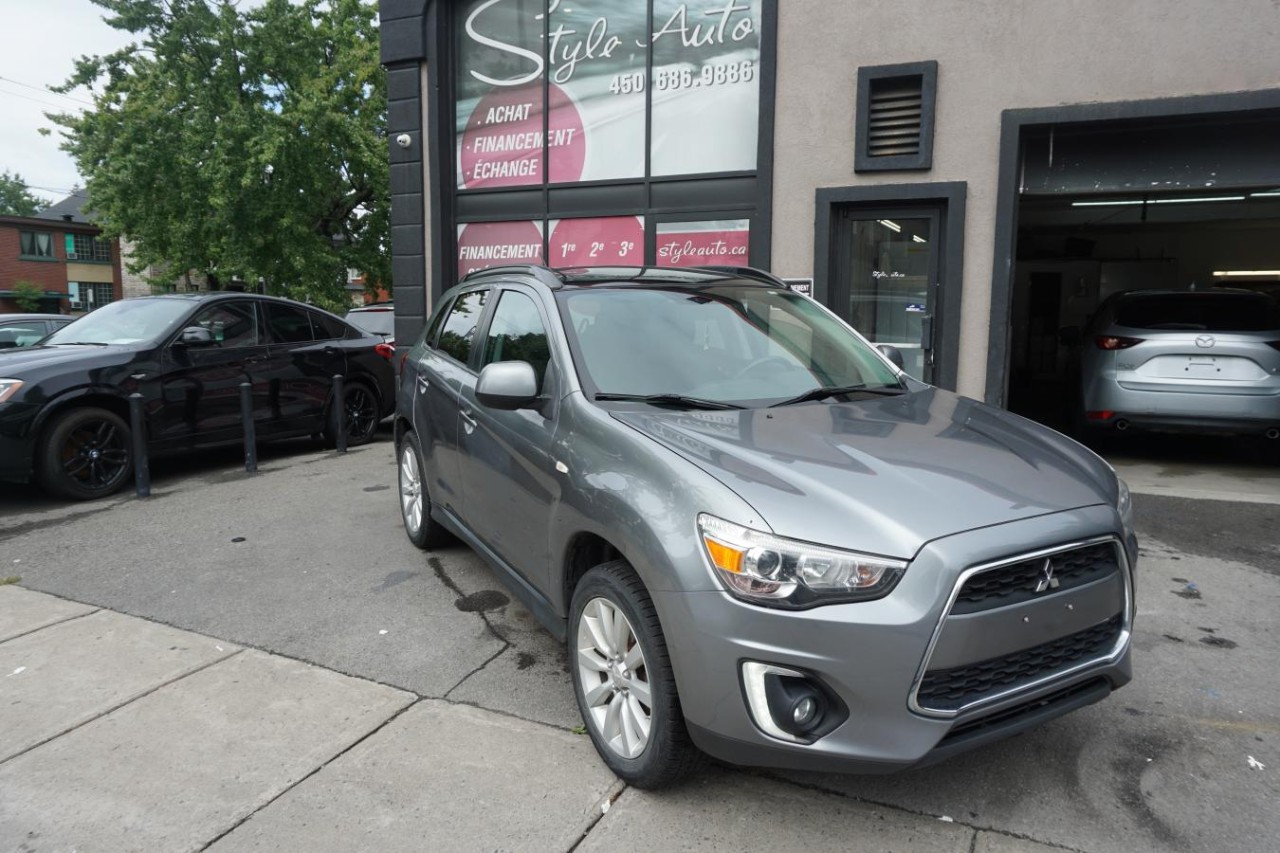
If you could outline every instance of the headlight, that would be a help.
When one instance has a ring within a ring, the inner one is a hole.
[[[15,395],[24,384],[22,380],[0,378],[0,403],[6,402],[10,398]]]
[[[906,562],[828,548],[778,537],[728,522],[707,514],[699,514],[697,522],[704,551],[716,574],[730,592],[740,598],[756,603],[785,608],[797,608],[838,602],[861,601],[883,597],[892,589],[906,569]]]
[[[1130,490],[1125,481],[1117,476],[1118,495],[1117,500],[1117,508],[1122,520],[1126,534],[1131,533],[1134,528],[1133,508]]]

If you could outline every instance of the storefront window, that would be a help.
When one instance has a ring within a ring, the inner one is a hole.
[[[471,0],[457,14],[457,186],[461,190],[645,178],[646,139],[650,140],[651,176],[753,171],[757,161],[762,0],[652,0],[652,30],[648,3],[627,0]],[[652,97],[652,118],[646,116],[648,97]],[[652,78],[645,74],[652,53]]]
[[[475,270],[506,264],[532,263],[539,264],[543,261],[543,237],[541,223],[536,221],[508,221],[504,222],[471,223],[458,226],[457,246],[459,278]]]
[[[654,0],[652,44],[653,54],[652,175],[665,175],[752,170],[756,169],[758,136],[761,0],[721,0],[698,3],[679,0]]]
[[[636,216],[554,220],[551,222],[548,263],[554,266],[642,265],[644,261],[644,219]]]
[[[748,266],[749,219],[713,220],[661,223],[657,225],[657,266],[687,267],[702,265]]]

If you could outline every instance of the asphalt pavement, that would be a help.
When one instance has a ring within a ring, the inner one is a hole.
[[[399,527],[392,446],[386,438],[342,456],[302,441],[267,451],[258,474],[244,474],[234,452],[156,467],[152,498],[119,497],[91,504],[59,504],[18,488],[0,487],[0,575],[18,579],[0,587],[0,850],[640,850],[1273,851],[1280,848],[1280,711],[1275,703],[1280,552],[1275,535],[1280,488],[1248,503],[1172,496],[1153,487],[1135,499],[1144,546],[1139,570],[1134,682],[1105,701],[1021,736],[930,768],[877,778],[766,772],[712,765],[682,788],[658,794],[626,788],[608,772],[581,731],[562,648],[543,632],[471,551],[457,544],[427,555],[411,547]]]

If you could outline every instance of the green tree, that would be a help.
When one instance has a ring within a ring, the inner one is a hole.
[[[389,201],[385,74],[379,63],[376,3],[370,0],[269,0],[257,8],[242,11],[233,0],[93,0],[111,27],[134,34],[136,43],[109,55],[82,58],[62,91],[93,84],[96,108],[83,113],[50,115],[63,130],[64,144],[88,182],[89,205],[108,236],[126,235],[137,244],[134,267],[156,264],[178,273],[197,269],[218,282],[264,280],[268,292],[337,307],[345,303],[345,269],[361,269],[371,282],[389,280]]]
[[[0,174],[0,215],[19,216],[27,217],[32,216],[38,211],[49,205],[48,200],[32,194],[23,178],[17,173],[10,174],[7,170]]]
[[[42,291],[35,283],[21,279],[15,283],[13,289],[13,299],[24,312],[36,312],[40,306],[40,300],[43,295]]]

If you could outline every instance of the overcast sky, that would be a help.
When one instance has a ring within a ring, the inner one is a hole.
[[[40,127],[53,127],[43,113],[80,110],[88,99],[83,90],[71,94],[70,98],[44,91],[47,86],[61,84],[71,73],[77,56],[108,53],[131,42],[131,37],[107,26],[102,20],[101,9],[87,0],[0,0],[5,16],[0,31],[0,170],[20,173],[36,194],[55,201],[65,196],[73,185],[84,183],[69,156],[59,149],[60,136],[57,130],[48,138],[37,133]]]

